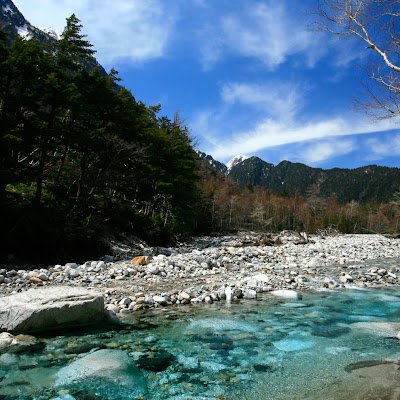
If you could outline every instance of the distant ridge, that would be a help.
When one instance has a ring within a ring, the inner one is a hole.
[[[384,167],[373,165],[352,169],[335,168],[331,169],[314,168],[301,163],[293,163],[289,161],[283,161],[276,165],[267,162],[258,157],[235,156],[229,163],[231,168],[226,167],[226,175],[230,177],[241,187],[252,186],[260,186],[280,194],[308,196],[312,192],[323,198],[335,197],[339,202],[344,203],[354,200],[362,203],[371,202],[387,202],[391,201],[394,193],[400,189],[400,168]],[[209,155],[202,153],[211,165],[218,164],[223,164],[215,160]],[[221,166],[217,169],[221,171]]]

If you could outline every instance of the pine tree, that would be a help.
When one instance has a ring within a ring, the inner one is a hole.
[[[95,62],[93,46],[90,42],[86,40],[86,36],[81,33],[82,29],[81,21],[77,18],[75,14],[72,14],[66,21],[66,26],[61,36],[61,38],[56,44],[59,66],[62,68],[66,68],[73,71],[85,67],[87,62]]]

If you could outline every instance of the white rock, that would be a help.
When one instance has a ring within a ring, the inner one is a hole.
[[[307,264],[307,267],[316,267],[323,266],[325,264],[319,257],[311,259]]]
[[[256,290],[248,289],[244,291],[244,298],[247,299],[255,299],[257,298],[257,294]]]
[[[9,348],[13,340],[14,336],[7,332],[2,332],[4,333],[0,333],[0,353]]]
[[[57,286],[57,287],[37,288],[5,297],[0,298],[0,330],[22,332],[35,332],[46,331],[68,327],[84,325],[90,325],[100,321],[104,318],[104,300],[102,294],[82,288]]]
[[[160,271],[158,265],[152,264],[148,264],[147,267],[147,272],[154,275],[157,275],[159,272]]]
[[[76,278],[80,276],[80,272],[75,269],[72,269],[68,271],[68,276],[71,278]]]
[[[21,350],[25,350],[30,347],[36,344],[37,342],[36,338],[32,336],[28,335],[19,335],[15,336],[7,332],[2,332],[4,333],[0,333],[0,353],[5,353],[3,352],[12,353],[20,352]]]
[[[299,297],[298,293],[296,291],[292,290],[289,290],[284,289],[280,290],[277,290],[271,291],[271,294],[278,297],[293,299],[298,299]]]
[[[133,301],[130,298],[126,297],[122,299],[119,303],[119,305],[123,306],[127,306]]]
[[[204,302],[208,304],[212,304],[213,302],[213,298],[212,300],[211,296],[205,296],[204,301]]]
[[[345,274],[339,277],[339,281],[340,283],[344,283],[353,282],[354,279],[349,274]]]
[[[185,291],[181,291],[183,292],[180,292],[179,296],[183,299],[186,300],[190,300],[191,296],[187,293]]]
[[[157,296],[153,296],[153,298],[154,302],[158,303],[162,305],[167,303],[167,301],[165,297],[164,296],[160,296],[156,295]]]
[[[43,281],[48,281],[49,279],[49,278],[46,273],[42,272],[38,274],[38,278],[42,280]]]
[[[210,263],[206,262],[202,262],[201,265],[202,268],[206,270],[211,269],[212,267]]]
[[[116,314],[120,311],[120,307],[114,304],[109,304],[106,306],[106,310],[114,312]]]

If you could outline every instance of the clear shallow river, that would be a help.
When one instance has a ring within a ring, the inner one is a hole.
[[[170,308],[130,317],[123,329],[43,338],[43,347],[34,352],[15,355],[7,354],[0,355],[0,399],[52,399],[56,400],[135,399],[325,399],[327,387],[334,399],[339,398],[338,392],[346,399],[346,390],[350,390],[348,378],[357,375],[357,370],[351,372],[347,365],[361,361],[400,358],[400,341],[356,328],[352,324],[356,322],[391,321],[400,322],[400,289],[393,290],[347,290],[331,292],[304,293],[301,300],[279,299],[265,296],[262,301],[243,301],[229,305],[221,302],[210,305]],[[66,367],[92,349],[118,349],[102,353],[107,372],[98,377],[78,375],[70,381],[71,368]],[[112,357],[118,357],[128,354],[128,366],[114,372]]]

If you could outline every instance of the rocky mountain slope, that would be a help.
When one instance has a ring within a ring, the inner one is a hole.
[[[27,40],[31,39],[35,39],[42,43],[50,43],[56,41],[58,38],[56,33],[50,29],[42,30],[32,25],[23,15],[14,4],[11,0],[0,0],[0,29],[6,32],[9,40],[15,40],[17,37],[21,37]],[[107,73],[101,65],[96,61],[92,62],[85,63],[85,68],[91,70],[95,68],[99,69],[101,75],[107,75]]]
[[[276,166],[257,157],[241,157],[236,157],[229,163],[231,167],[226,174],[242,187],[249,186],[262,186],[274,192],[282,194],[307,196],[312,192],[316,195],[327,198],[336,197],[339,202],[348,202],[352,200],[363,202],[373,201],[382,202],[390,201],[395,191],[400,189],[400,169],[371,165],[354,169],[343,169],[339,168],[327,169],[315,168],[299,163],[294,163],[287,161],[283,161]],[[210,156],[206,156],[211,165],[218,163]]]
[[[56,39],[53,35],[46,33],[30,24],[14,4],[11,0],[0,0],[0,28],[8,33],[10,39],[15,40],[18,36],[27,39],[35,38],[42,43],[48,42]]]

